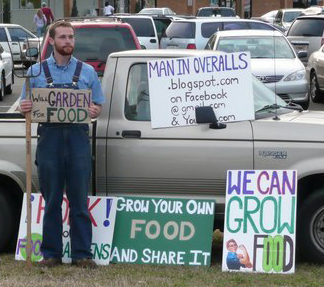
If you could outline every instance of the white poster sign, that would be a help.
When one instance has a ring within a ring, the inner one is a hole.
[[[250,52],[242,52],[240,53],[232,53],[212,54],[207,56],[154,60],[148,62],[148,71],[150,102],[151,118],[152,128],[161,128],[194,125],[196,124],[195,115],[195,107],[209,106],[212,107],[219,122],[230,122],[254,119],[254,107],[250,58]]]
[[[295,272],[295,248],[297,188],[297,171],[293,170],[229,170],[227,174],[226,201],[223,247],[222,271],[229,271],[254,272],[271,273],[282,273],[286,274]]]
[[[117,199],[116,197],[106,197],[88,196],[88,210],[92,224],[92,240],[91,251],[93,255],[93,260],[99,265],[108,265],[110,260],[111,248],[115,223]],[[32,194],[32,257],[31,255],[32,261],[41,261],[43,258],[40,248],[42,241],[42,229],[45,204],[43,197],[39,194]],[[63,263],[71,263],[71,249],[69,231],[70,231],[69,222],[69,204],[67,198],[64,196],[62,207],[63,228],[63,232],[62,236],[63,240]],[[26,212],[26,193],[24,197],[17,243],[15,257],[16,260],[26,260],[27,231]]]

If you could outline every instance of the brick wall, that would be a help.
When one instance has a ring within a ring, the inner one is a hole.
[[[157,7],[169,7],[178,14],[191,14],[195,15],[198,9],[201,7],[209,6],[210,0],[192,0],[194,6],[188,6],[188,0],[156,0]],[[258,17],[272,10],[276,10],[280,8],[293,8],[293,0],[250,0],[252,3],[252,17]],[[130,0],[130,5],[131,13],[135,13],[135,6],[136,0]],[[324,0],[318,0],[320,6]],[[239,5],[239,0],[237,0],[237,1]]]

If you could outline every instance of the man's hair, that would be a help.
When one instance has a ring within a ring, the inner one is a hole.
[[[73,26],[72,27],[71,23],[63,20],[62,21],[58,21],[52,24],[51,25],[49,29],[49,36],[54,39],[55,35],[55,29],[58,27],[63,27],[72,28],[74,33],[75,31],[75,30]]]
[[[47,6],[47,4],[48,3],[44,2],[42,4],[43,7]]]

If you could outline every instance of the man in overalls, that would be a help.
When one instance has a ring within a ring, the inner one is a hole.
[[[69,201],[70,213],[70,231],[72,264],[82,267],[95,267],[91,252],[92,228],[87,207],[87,194],[91,171],[91,154],[88,133],[89,129],[88,124],[44,123],[38,126],[38,136],[36,160],[40,190],[46,202],[43,225],[43,241],[41,247],[44,259],[41,263],[42,266],[51,267],[61,264],[63,250],[62,239],[62,213],[61,209],[64,187]],[[102,94],[101,85],[95,71],[91,66],[78,60],[72,56],[75,42],[73,28],[69,22],[61,21],[52,24],[49,30],[49,40],[53,48],[53,53],[48,59],[29,68],[28,74],[38,75],[41,68],[39,76],[30,79],[30,88],[51,88],[92,89],[92,103],[89,109],[89,114],[92,119],[98,117],[101,111],[101,104],[106,101]],[[24,114],[32,110],[32,101],[26,98],[26,90],[24,85],[21,95],[20,110]]]

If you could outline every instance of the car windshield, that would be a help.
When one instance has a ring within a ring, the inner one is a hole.
[[[75,28],[75,49],[73,55],[80,60],[88,62],[91,61],[95,61],[106,62],[107,58],[110,53],[119,51],[130,50],[136,49],[136,45],[133,37],[129,29],[122,27],[101,28],[87,27],[80,28]],[[51,45],[48,44],[46,52],[46,58],[50,55],[53,50]]]
[[[288,12],[284,13],[283,22],[291,22],[300,15],[301,15],[302,11],[290,11],[292,12]]]
[[[291,59],[295,57],[294,53],[292,49],[285,39],[281,36],[269,37],[259,37],[261,36],[250,37],[246,36],[242,37],[228,37],[224,36],[219,39],[218,44],[216,49],[221,51],[228,52],[239,52],[250,51],[252,59],[259,58],[274,58],[278,59],[283,58],[287,58]]]
[[[125,102],[125,115],[127,119],[132,120],[151,121],[150,112],[150,96],[148,86],[148,82],[147,64],[141,63],[133,65],[128,76],[127,90],[126,95],[127,100]],[[275,112],[279,114],[290,112],[289,109],[297,107],[291,107],[283,108],[287,106],[286,102],[279,97],[274,92],[253,76],[252,77],[252,81],[254,104],[254,109],[256,113],[256,118],[268,117],[269,113],[273,113]]]
[[[123,21],[130,24],[138,37],[155,37],[155,34],[152,20],[151,19],[143,18],[131,18],[126,17],[122,18],[122,22]]]
[[[195,38],[195,23],[191,22],[179,22],[175,21],[170,24],[167,29],[164,36],[168,38],[181,38],[190,39]]]
[[[323,33],[324,25],[324,20],[320,18],[314,19],[316,18],[299,18],[301,19],[296,19],[296,20],[292,25],[288,32],[288,36],[301,36],[318,37],[322,37]]]

